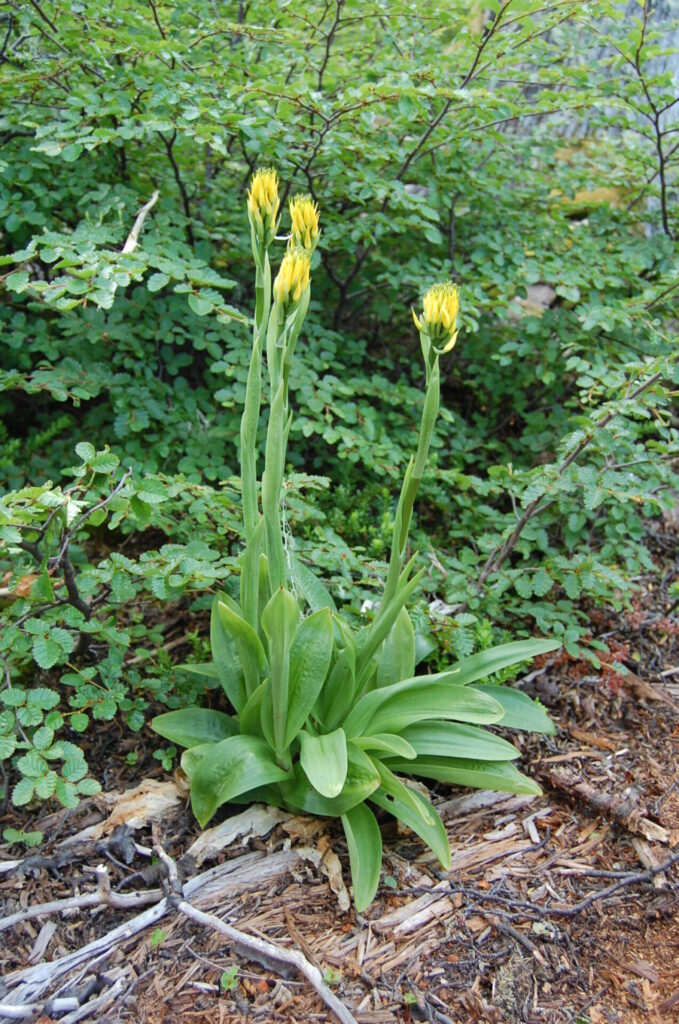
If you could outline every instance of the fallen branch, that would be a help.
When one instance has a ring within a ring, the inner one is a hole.
[[[190,919],[223,935],[232,943],[237,952],[286,977],[291,969],[306,978],[326,1005],[343,1024],[357,1024],[356,1019],[325,983],[320,970],[315,966],[298,950],[280,947],[269,941],[248,934],[227,924],[218,917],[198,910],[186,900],[177,876],[176,866],[158,842],[154,848],[159,858],[166,867],[171,894],[168,899],[176,909]]]
[[[122,894],[111,891],[107,868],[103,864],[94,868],[97,879],[97,888],[94,892],[32,906],[0,919],[0,932],[31,919],[48,915],[69,913],[86,908],[105,905],[124,910],[131,909],[151,903],[158,903],[163,897],[161,890],[157,889],[129,894]]]
[[[55,960],[45,962],[5,975],[6,992],[2,1000],[3,1006],[22,1007],[36,1002],[49,987],[75,969],[84,968],[84,974],[110,955],[111,950],[121,948],[126,942],[164,918],[173,909],[167,898],[163,897],[159,902],[111,931],[80,948]],[[206,900],[210,905],[224,901],[225,897],[253,889],[257,885],[282,876],[299,862],[296,852],[288,850],[266,856],[257,852],[221,864],[187,881],[184,888],[184,893],[198,901]],[[19,1016],[10,1019],[23,1019]]]
[[[611,794],[599,791],[583,779],[572,769],[565,767],[543,769],[540,774],[552,787],[565,793],[572,799],[583,801],[595,811],[604,814],[634,834],[638,834],[649,840],[667,843],[669,838],[665,829],[645,816],[645,807],[638,807],[635,796],[628,794]]]

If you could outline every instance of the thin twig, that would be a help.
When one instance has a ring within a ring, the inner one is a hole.
[[[0,932],[31,919],[48,915],[69,913],[89,907],[108,905],[117,909],[125,910],[160,901],[163,897],[162,891],[157,889],[129,894],[120,894],[112,891],[106,867],[100,864],[95,870],[97,878],[97,888],[94,892],[32,906],[0,919]]]
[[[150,199],[140,210],[137,216],[133,226],[123,247],[122,252],[124,254],[131,253],[136,249],[144,222],[149,212],[158,200],[159,195],[159,191],[155,190]]]
[[[343,1024],[357,1024],[355,1017],[334,994],[324,981],[320,970],[316,967],[298,950],[283,948],[269,941],[248,934],[226,923],[214,915],[197,910],[185,899],[178,879],[176,865],[157,841],[154,850],[166,869],[170,890],[169,901],[178,911],[201,925],[214,929],[226,937],[240,953],[285,977],[291,968],[307,979],[324,1003]]]

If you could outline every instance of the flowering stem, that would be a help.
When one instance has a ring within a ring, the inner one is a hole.
[[[261,374],[262,346],[265,327],[269,317],[271,294],[271,277],[268,254],[255,249],[253,243],[253,250],[256,254],[256,309],[253,345],[247,381],[244,410],[241,422],[241,474],[243,498],[243,515],[246,543],[250,540],[257,524],[258,514],[256,465],[257,461],[257,434],[261,403]]]
[[[397,508],[393,531],[389,569],[383,597],[376,622],[398,590],[404,555],[415,501],[425,470],[432,436],[438,414],[440,402],[440,376],[438,356],[435,356],[431,365],[427,362],[428,378],[422,415],[417,449],[409,464],[405,474]]]

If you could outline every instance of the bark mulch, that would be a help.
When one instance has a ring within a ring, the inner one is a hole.
[[[305,978],[264,955],[257,958],[210,927],[191,919],[163,898],[163,870],[151,848],[159,841],[177,865],[187,903],[275,946],[300,951],[359,1024],[423,1021],[553,1024],[634,1024],[679,1021],[679,623],[668,587],[676,578],[676,565],[648,583],[631,612],[591,612],[594,633],[607,644],[602,672],[562,655],[537,665],[521,686],[548,706],[559,727],[557,737],[522,739],[523,767],[541,782],[545,794],[538,799],[441,789],[432,794],[447,826],[454,858],[445,875],[413,834],[384,821],[385,868],[378,898],[363,917],[348,906],[346,849],[337,824],[254,809],[232,819],[199,838],[181,781],[144,780],[125,794],[92,799],[71,814],[57,813],[39,823],[49,840],[39,854],[0,864],[0,919],[21,913],[22,919],[1,933],[0,1020],[136,1022],[140,1024],[334,1021],[336,1017]],[[28,918],[31,906],[57,900],[71,900],[69,911]],[[135,893],[149,893],[144,905],[125,906]],[[72,901],[89,893],[94,906]],[[619,661],[630,667],[627,676],[615,670]],[[9,812],[1,823],[17,825]]]

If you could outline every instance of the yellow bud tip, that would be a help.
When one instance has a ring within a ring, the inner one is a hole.
[[[290,200],[289,206],[291,221],[291,246],[303,248],[311,252],[315,249],[320,235],[319,221],[320,217],[320,212],[317,205],[309,195],[297,195]]]
[[[272,168],[264,168],[258,170],[253,176],[247,200],[248,211],[257,221],[257,217],[271,225],[275,222],[279,208],[278,185],[279,181],[277,172]]]
[[[310,253],[302,248],[294,248],[287,251],[273,285],[273,293],[275,301],[280,304],[298,303],[309,284],[310,274]]]
[[[422,320],[418,319],[413,312],[415,323],[419,330],[424,330],[438,347],[444,341],[444,346],[438,350],[448,353],[453,347],[457,338],[456,321],[459,310],[459,290],[449,281],[434,284],[426,293],[423,300],[423,311]]]

